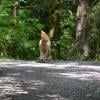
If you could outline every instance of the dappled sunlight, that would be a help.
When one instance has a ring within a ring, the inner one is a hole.
[[[19,81],[16,79],[12,77],[1,77],[0,80],[0,97],[5,97],[7,95],[11,95],[9,96],[13,95],[11,96],[16,95],[25,94],[29,94],[29,90],[37,90],[38,88],[38,90],[43,87],[43,86],[47,84],[47,83],[44,82],[40,80],[22,80],[20,81],[19,79]],[[23,85],[27,84],[26,85],[26,86]]]
[[[87,99],[89,97],[91,98],[94,93],[94,87],[96,93],[98,92],[99,94],[99,90],[96,90],[96,88],[98,89],[100,81],[100,70],[99,63],[96,67],[96,64],[75,62],[68,62],[44,63],[39,63],[32,61],[12,61],[8,62],[1,62],[0,65],[0,70],[1,74],[0,75],[0,100],[33,100],[74,100],[74,98],[80,98],[80,95],[85,94]],[[77,99],[75,100],[79,100],[81,99]],[[86,99],[82,99],[80,100],[84,100]]]
[[[28,67],[43,68],[58,69],[64,69],[70,67],[82,68],[91,69],[98,69],[100,72],[100,68],[99,65],[94,64],[96,63],[92,64],[94,63],[91,64],[90,62],[86,62],[86,65],[84,61],[84,63],[76,62],[61,62],[51,63],[53,62],[49,63],[38,63],[34,61],[24,61],[18,60],[20,61],[14,61],[0,62],[0,67],[5,67],[10,68],[14,67],[12,68],[17,67]],[[97,64],[99,64],[98,62]]]
[[[29,92],[24,90],[23,89],[21,85],[21,82],[17,81],[15,78],[11,77],[1,77],[0,80],[0,96],[11,95],[22,94],[26,94]]]
[[[73,72],[67,73],[69,72],[63,73],[53,73],[52,75],[60,77],[64,77],[73,78],[81,80],[89,80],[87,81],[94,80],[100,80],[100,73],[98,72],[91,72],[85,71],[81,71],[79,72]]]
[[[22,74],[20,73],[9,73],[6,75],[10,76],[8,75],[13,76],[20,76]]]
[[[48,98],[46,99],[41,99],[42,100],[47,100],[48,99],[53,100],[71,100],[66,98],[65,98],[57,94],[47,94],[45,95],[37,95],[38,97],[43,98]]]
[[[28,84],[29,84],[27,88],[26,86],[26,89],[35,90],[40,88],[47,84],[47,83],[44,82],[40,80],[29,80],[31,81],[26,81],[23,83]]]
[[[27,69],[29,70],[25,70],[25,72],[32,73],[36,71],[29,69],[31,70]]]
[[[36,63],[35,61],[23,61],[19,60],[15,60],[13,61],[4,61],[0,62],[0,67],[12,67],[21,66],[19,65],[23,64],[30,65],[28,64],[32,65]]]
[[[100,66],[92,65],[78,65],[77,67],[89,69],[92,69],[100,71]]]
[[[39,67],[46,68],[59,69],[63,69],[67,66],[64,64],[62,65],[64,66],[55,64],[45,63],[37,63],[33,61],[29,61],[23,62],[25,61],[21,62],[2,62],[0,63],[0,67],[5,67],[10,68],[14,67],[12,68],[17,67],[34,67],[41,68]]]

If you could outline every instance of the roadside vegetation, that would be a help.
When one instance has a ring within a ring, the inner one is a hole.
[[[1,0],[0,3],[0,58],[3,59],[7,58],[8,59],[16,59],[37,60],[39,56],[39,46],[40,34],[41,30],[43,30],[48,33],[51,28],[54,27],[55,31],[54,32],[52,40],[51,38],[52,46],[52,60],[91,60],[100,61],[100,1],[98,0]]]

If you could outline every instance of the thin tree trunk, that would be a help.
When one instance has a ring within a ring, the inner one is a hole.
[[[59,60],[61,55],[60,54],[61,51],[60,48],[60,41],[59,43],[60,39],[60,35],[61,37],[60,31],[61,33],[60,26],[60,15],[58,14],[55,16],[57,17],[56,21],[55,28],[56,37],[58,41],[57,48],[57,57]]]
[[[0,0],[0,11],[2,7],[2,2],[4,1]]]
[[[89,56],[89,40],[88,42],[89,38],[89,35],[87,31],[87,23],[88,19],[87,21],[88,13],[88,6],[86,1],[84,0],[79,0],[79,4],[77,10],[77,23],[76,32],[76,36],[77,44],[79,45],[77,45],[79,49],[80,54],[82,54],[86,57]]]
[[[60,42],[60,37],[61,33],[60,35],[61,32],[60,27],[60,17],[59,12],[60,0],[58,4],[57,3],[53,5],[51,9],[50,8],[49,18],[49,22],[50,26],[48,27],[54,27],[54,31],[53,38],[55,40],[57,40],[57,44],[55,50],[56,48],[55,56],[56,54],[56,59],[60,59],[60,55],[61,57],[60,52],[60,45],[59,40]]]
[[[61,33],[60,28],[60,17],[59,13],[55,10],[55,12],[52,17],[52,24],[53,22],[52,27],[54,27],[54,32],[53,37],[55,40],[60,41],[60,34],[61,36],[60,31]],[[60,43],[57,43],[56,50],[56,58],[59,59],[60,59]]]
[[[15,18],[14,22],[14,26],[16,26],[16,21],[17,23],[16,19],[16,15],[17,5],[18,5],[15,1],[15,5],[14,3],[11,7],[11,15]]]

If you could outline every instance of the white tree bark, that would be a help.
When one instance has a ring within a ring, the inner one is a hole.
[[[89,36],[87,30],[87,24],[88,10],[88,6],[86,1],[84,0],[79,0],[79,4],[77,10],[77,14],[76,15],[77,19],[76,34],[76,38],[78,45],[80,53],[84,55],[84,56],[88,56],[89,54],[89,45],[88,41],[89,37],[88,39]]]

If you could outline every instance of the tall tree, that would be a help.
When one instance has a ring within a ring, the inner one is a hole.
[[[14,26],[16,26],[16,15],[18,3],[17,0],[15,3],[11,5],[11,14],[14,18],[15,19],[14,22]]]
[[[87,31],[88,16],[88,4],[86,0],[79,0],[79,5],[78,3],[76,18],[77,16],[77,22],[76,31],[76,35],[77,45],[79,49],[79,52],[85,56],[85,57],[89,56],[89,35]]]
[[[60,10],[60,6],[62,2],[62,0],[55,0],[55,2],[53,4],[53,10],[52,8],[53,12],[54,12],[52,17],[51,18],[52,22],[52,26],[53,26],[55,30],[54,31],[54,38],[58,41],[56,49],[58,51],[56,52],[57,54],[56,53],[57,59],[60,59],[60,55],[61,57],[60,52],[61,52],[60,49],[61,49],[60,46],[60,41],[59,43],[61,34],[60,25],[60,12],[59,14]],[[52,13],[51,12],[51,14],[52,14]]]

